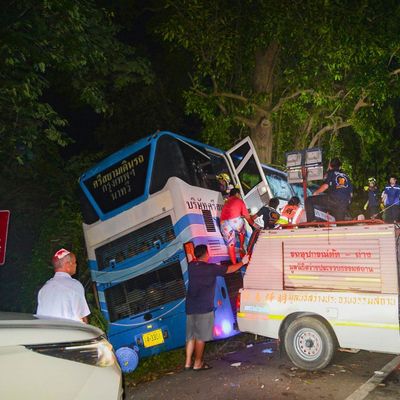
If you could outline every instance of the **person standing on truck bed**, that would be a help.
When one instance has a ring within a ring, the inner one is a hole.
[[[366,191],[367,195],[368,196],[367,201],[364,206],[364,210],[367,211],[367,218],[369,219],[376,218],[379,213],[380,198],[379,195],[380,193],[377,185],[376,179],[372,177],[369,178],[368,179],[368,186],[365,186],[364,189]]]
[[[244,244],[246,232],[245,222],[245,218],[252,227],[255,224],[250,216],[245,204],[241,197],[240,190],[236,188],[230,190],[228,199],[223,206],[221,213],[221,233],[228,247],[228,251],[232,264],[236,264],[236,251],[235,253],[236,233],[239,237],[241,253],[244,253]]]
[[[400,207],[400,188],[397,184],[397,180],[395,176],[391,176],[389,181],[389,185],[385,187],[385,188],[382,194],[382,199],[385,207],[384,218],[385,223],[392,223],[395,221],[399,221]]]
[[[311,222],[315,221],[315,206],[323,206],[327,212],[334,216],[337,221],[344,220],[346,212],[351,202],[353,188],[349,177],[340,169],[341,165],[341,161],[337,158],[334,158],[330,161],[325,180],[321,186],[315,191],[313,196],[308,197],[305,202],[305,206],[307,217],[307,221]]]
[[[241,262],[231,265],[220,265],[212,263],[208,263],[209,257],[208,249],[206,245],[199,245],[195,247],[194,252],[196,259],[188,264],[188,288],[186,298],[186,312],[187,316],[186,329],[186,355],[185,370],[201,371],[211,369],[211,366],[204,362],[203,357],[206,341],[213,340],[214,314],[214,300],[216,280],[218,276],[223,276],[227,274],[235,272],[248,262],[249,256],[245,255]],[[194,354],[194,362],[192,367],[192,358]]]

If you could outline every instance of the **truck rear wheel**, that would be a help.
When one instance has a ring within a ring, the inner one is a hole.
[[[335,349],[335,341],[328,327],[321,321],[313,317],[303,317],[295,320],[289,325],[285,333],[284,340],[284,345],[287,353],[291,361],[298,367],[310,371],[323,369],[329,364],[333,356]]]

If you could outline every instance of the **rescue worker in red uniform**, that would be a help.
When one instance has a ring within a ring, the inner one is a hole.
[[[232,264],[236,263],[235,243],[237,235],[239,236],[240,248],[241,254],[245,253],[244,248],[244,244],[246,231],[244,218],[252,226],[255,224],[251,218],[244,202],[241,197],[239,189],[233,187],[230,191],[228,200],[225,203],[221,212],[221,233],[228,247],[228,251]]]

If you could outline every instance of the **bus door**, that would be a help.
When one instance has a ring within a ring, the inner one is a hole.
[[[267,181],[253,144],[250,138],[248,136],[228,151],[227,152],[227,156],[231,164],[236,181],[239,182],[243,198],[246,204],[249,209],[254,208],[258,210],[262,207],[267,204],[272,195],[272,194]]]

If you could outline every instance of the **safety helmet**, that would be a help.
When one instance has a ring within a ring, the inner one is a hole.
[[[223,180],[228,183],[230,183],[230,178],[228,174],[226,173],[219,173],[221,174],[217,175],[217,179],[219,179]]]
[[[374,177],[370,177],[369,179],[368,177],[368,182],[371,183],[373,183],[375,186],[376,182],[376,179]]]

